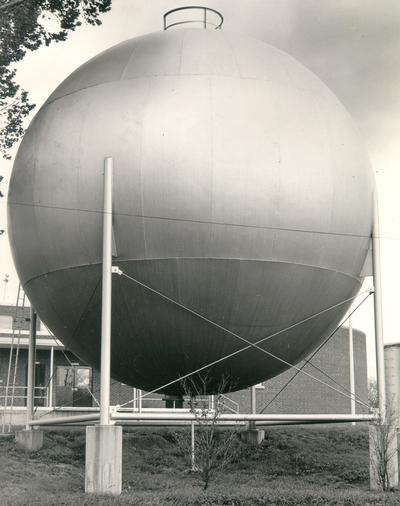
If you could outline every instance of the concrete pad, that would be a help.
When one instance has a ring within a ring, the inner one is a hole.
[[[264,439],[265,435],[265,431],[260,429],[250,428],[246,430],[241,432],[241,437],[242,441],[243,441],[250,445],[257,446],[261,444],[261,443]]]
[[[85,492],[93,494],[104,495],[120,495],[122,486],[122,427],[112,425],[108,426],[88,426],[86,429],[86,455],[85,478]]]
[[[24,429],[25,430],[15,431],[15,440],[18,446],[28,451],[36,451],[40,450],[43,446],[43,431],[39,430],[31,429],[28,430]]]

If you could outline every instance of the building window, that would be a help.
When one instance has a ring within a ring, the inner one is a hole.
[[[92,397],[91,393],[92,383],[92,369],[89,367],[75,365],[69,366],[57,366],[56,383],[56,403],[58,406],[73,407],[92,407]]]
[[[0,315],[0,328],[5,329],[12,329],[13,327],[13,318],[12,316],[4,315]]]

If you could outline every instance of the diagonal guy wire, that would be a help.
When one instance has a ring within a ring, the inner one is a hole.
[[[318,367],[311,363],[312,358],[322,349],[335,334],[350,317],[368,298],[372,292],[370,292],[357,306],[341,323],[327,338],[311,355],[310,357],[306,358],[301,368],[302,369],[308,364],[316,369],[342,388],[346,391],[350,393],[352,397],[353,393],[335,380],[324,371]],[[296,378],[300,371],[296,371],[295,373],[264,407],[260,410],[261,415],[273,402],[288,386],[292,381]],[[365,401],[358,396],[354,394],[355,398],[358,398],[362,403],[367,404]]]
[[[290,367],[295,369],[314,380],[322,384],[335,391],[341,395],[350,398],[352,397],[341,391],[292,364],[260,347],[259,344],[310,320],[347,302],[354,299],[363,294],[369,292],[368,290],[342,301],[330,307],[320,311],[304,319],[259,340],[254,343],[251,342],[241,336],[180,303],[155,289],[122,272],[123,276],[137,284],[154,293],[216,327],[249,345],[218,359],[204,366],[157,388],[143,395],[144,397],[165,388],[190,376],[253,347]],[[359,404],[366,405],[362,403],[356,399]],[[119,407],[125,406],[126,402]]]

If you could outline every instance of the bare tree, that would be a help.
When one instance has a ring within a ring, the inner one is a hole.
[[[379,413],[375,421],[371,423],[370,430],[370,445],[371,485],[376,484],[374,488],[384,491],[390,490],[397,481],[397,418],[396,413],[391,402],[386,402],[385,414]]]
[[[372,379],[369,379],[368,384],[368,398],[369,404],[371,408],[378,408],[378,397],[377,384],[376,380]]]
[[[193,449],[191,435],[186,432],[175,432],[175,439],[181,451],[192,459],[192,471],[197,472],[203,484],[203,489],[207,489],[216,472],[220,471],[236,457],[239,451],[239,445],[238,428],[222,430],[219,426],[220,415],[223,411],[223,393],[231,382],[227,379],[223,378],[214,397],[214,401],[211,407],[207,393],[210,380],[208,375],[198,376],[184,380],[181,384],[191,412],[194,416],[195,436]]]

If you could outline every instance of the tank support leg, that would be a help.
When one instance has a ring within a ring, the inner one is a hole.
[[[387,401],[386,397],[385,374],[382,305],[381,274],[380,247],[380,235],[377,193],[375,191],[374,200],[373,230],[372,237],[372,262],[374,286],[374,313],[377,381],[378,405],[378,420],[370,425],[370,488],[374,490],[381,489],[386,481],[385,487],[395,487],[399,484],[398,467],[397,436],[397,424],[393,414],[393,407]]]
[[[104,162],[104,197],[103,220],[103,257],[102,280],[102,307],[101,330],[101,360],[100,383],[100,425],[86,428],[86,456],[85,479],[85,492],[103,495],[120,495],[122,485],[122,427],[114,426],[110,419],[110,379],[111,357],[111,308],[112,286],[112,246],[113,242],[112,227],[112,201],[113,161],[109,156]]]
[[[43,431],[37,429],[33,429],[29,423],[34,417],[34,404],[35,382],[35,370],[36,348],[36,337],[37,315],[33,307],[31,305],[30,322],[30,330],[28,354],[27,394],[26,417],[26,429],[15,432],[15,439],[18,445],[28,451],[37,451],[43,447]]]
[[[247,429],[241,433],[242,440],[250,445],[257,446],[264,440],[265,434],[264,430],[257,428],[254,420],[250,420]],[[256,406],[256,387],[252,386],[250,389],[250,408],[251,414],[256,414],[257,411]]]

